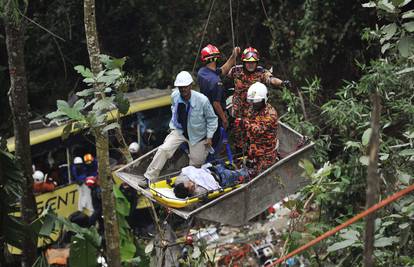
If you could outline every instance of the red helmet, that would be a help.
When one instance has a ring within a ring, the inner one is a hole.
[[[202,62],[206,62],[210,60],[216,59],[220,57],[220,52],[216,46],[209,44],[201,50],[201,60]]]
[[[258,62],[260,58],[259,53],[256,49],[252,47],[247,47],[243,52],[241,56],[241,60],[244,62]]]

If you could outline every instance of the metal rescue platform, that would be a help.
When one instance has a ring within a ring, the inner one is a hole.
[[[229,192],[211,200],[187,207],[178,209],[169,207],[171,211],[183,218],[188,219],[194,216],[203,219],[230,225],[237,226],[245,224],[251,219],[259,214],[285,197],[296,192],[309,182],[306,178],[302,176],[303,171],[298,164],[300,160],[307,159],[311,156],[314,144],[313,142],[308,142],[305,137],[300,134],[283,123],[279,121],[278,135],[280,144],[278,150],[283,157],[276,163],[266,170],[261,173],[250,181]],[[137,181],[144,173],[157,149],[156,148],[116,171],[114,174],[151,200],[165,206],[164,204],[157,202],[150,190],[139,186]],[[188,165],[188,156],[178,150],[176,154],[167,162],[158,180],[170,178],[179,174],[180,169]]]

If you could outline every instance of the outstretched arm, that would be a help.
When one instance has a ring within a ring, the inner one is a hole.
[[[233,50],[232,54],[228,60],[226,62],[221,68],[222,75],[225,76],[227,75],[231,68],[231,67],[235,65],[237,56],[239,55],[240,51],[240,47],[235,47]]]

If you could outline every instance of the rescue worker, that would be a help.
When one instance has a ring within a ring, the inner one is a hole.
[[[271,72],[258,65],[260,58],[259,53],[254,47],[248,47],[243,52],[241,56],[242,65],[236,65],[230,70],[227,76],[234,80],[234,85],[235,85],[233,98],[232,102],[233,106],[233,117],[242,119],[246,118],[249,108],[249,104],[246,97],[249,87],[256,82],[259,82],[268,86],[283,86],[290,87],[290,81],[287,80],[283,81],[273,76]],[[235,125],[234,129],[235,141],[235,145],[237,149],[241,150],[246,142],[246,136],[242,133],[242,129]]]
[[[83,183],[87,176],[86,177],[86,172],[84,166],[83,161],[81,157],[75,157],[73,163],[73,164],[71,167],[72,176],[74,181],[80,184]]]
[[[278,142],[277,138],[278,118],[276,110],[267,102],[268,98],[268,91],[266,86],[260,82],[256,82],[248,88],[247,99],[251,106],[245,120],[237,120],[236,123],[241,124],[246,133],[248,142],[248,153],[249,167],[252,171],[252,178],[269,167],[277,161],[277,146]]]
[[[139,148],[139,144],[136,142],[132,142],[129,146],[129,148],[128,149],[131,154],[131,157],[132,155],[133,159],[136,159],[138,156]]]
[[[240,51],[239,47],[234,48],[231,56],[221,68],[217,67],[217,62],[220,57],[220,52],[216,46],[209,44],[201,50],[201,60],[205,65],[198,71],[197,82],[200,88],[200,92],[207,96],[218,118],[218,128],[213,137],[213,146],[214,148],[219,141],[220,137],[220,127],[223,127],[225,131],[228,126],[228,120],[225,112],[226,106],[226,102],[223,85],[220,75],[227,75],[233,65],[235,66],[236,58]]]
[[[96,159],[95,160],[91,153],[88,153],[84,155],[83,160],[85,168],[86,177],[91,177],[89,176],[97,177],[98,175],[98,167]]]
[[[191,90],[193,81],[191,74],[186,71],[181,71],[176,77],[174,85],[179,88],[171,93],[172,104],[171,108],[172,112],[172,117],[169,125],[171,132],[165,139],[163,144],[159,147],[152,161],[145,172],[144,177],[150,181],[158,177],[167,160],[172,157],[175,152],[180,145],[185,142],[189,144],[189,164],[198,167],[204,163],[208,153],[208,148],[212,146],[212,138],[217,128],[218,123],[217,118],[212,107],[209,102],[207,97],[198,92]],[[145,181],[137,181],[141,186],[145,186]]]
[[[53,191],[55,188],[55,184],[52,182],[48,182],[48,181],[45,177],[44,173],[42,171],[36,170],[33,174],[32,176],[34,181],[33,185],[33,189],[34,193],[41,193]]]

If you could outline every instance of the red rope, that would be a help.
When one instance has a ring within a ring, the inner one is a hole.
[[[278,259],[269,266],[275,266],[281,263],[295,255],[300,253],[323,240],[331,236],[339,231],[344,228],[350,225],[363,218],[369,214],[374,212],[381,208],[398,199],[408,193],[414,190],[414,184],[404,189],[385,199],[366,210],[362,212],[345,222],[331,230],[325,233],[306,244],[295,250],[287,255],[283,257]]]

